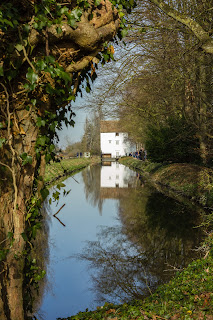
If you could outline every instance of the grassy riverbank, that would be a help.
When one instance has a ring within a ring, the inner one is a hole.
[[[91,158],[81,158],[65,159],[59,162],[53,162],[48,165],[47,165],[45,173],[45,179],[44,177],[45,184],[49,184],[59,179],[60,178],[65,176],[76,172],[88,166],[88,165],[92,165],[100,163],[100,158],[98,157],[95,157]]]
[[[151,181],[172,190],[178,194],[189,198],[197,202],[203,206],[209,208],[213,208],[213,170],[209,168],[202,167],[197,165],[185,164],[180,163],[176,164],[170,164],[152,163],[140,161],[136,159],[127,157],[120,159],[120,163],[121,163],[139,172],[146,177],[147,175]]]
[[[213,320],[213,244],[212,221],[213,214],[209,214],[206,221],[207,236],[205,241],[199,249],[201,253],[202,258],[194,261],[183,270],[177,274],[169,283],[161,286],[149,297],[143,300],[126,303],[120,305],[106,304],[94,311],[81,312],[76,315],[65,318],[68,320],[111,320],[146,320],[151,319],[156,320],[160,319],[181,320],[197,319],[204,320]],[[165,165],[146,162],[146,163],[130,158],[123,158],[120,162],[138,171],[143,175],[155,182],[168,187],[181,194],[183,194],[192,199],[196,198],[201,203],[210,205],[212,202],[212,190],[213,182],[211,169],[182,164],[173,164]]]

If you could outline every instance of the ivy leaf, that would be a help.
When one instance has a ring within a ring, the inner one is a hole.
[[[48,163],[50,162],[52,158],[51,154],[47,153],[45,156],[45,160],[47,164]]]
[[[60,192],[57,191],[53,193],[53,195],[54,201],[59,200]]]
[[[49,147],[50,152],[53,152],[55,149],[55,145],[53,144],[52,143]]]
[[[1,64],[0,69],[0,76],[4,76],[3,66]]]
[[[20,156],[22,159],[23,160],[22,165],[23,166],[27,164],[32,164],[32,156],[31,156],[26,153],[22,153]]]
[[[37,101],[36,99],[31,99],[31,102],[33,106],[35,106]]]
[[[24,233],[21,233],[21,235],[24,240],[24,241],[28,241],[28,239],[26,233],[22,232]]]
[[[3,145],[6,141],[6,139],[4,138],[0,138],[0,147],[1,149]]]
[[[82,16],[82,10],[78,8],[77,8],[73,10],[72,13],[73,17],[78,21],[79,21],[81,16]]]
[[[75,101],[75,96],[71,95],[67,98],[68,101],[72,100]]]
[[[29,33],[30,29],[30,25],[29,24],[25,24],[23,27],[23,30],[28,33]]]
[[[38,79],[38,75],[34,72],[32,68],[28,68],[28,73],[27,71],[26,78],[31,82],[29,83],[34,84],[36,83]]]
[[[95,0],[94,3],[95,6],[99,6],[101,2],[101,0]]]
[[[45,61],[48,63],[54,64],[55,62],[55,58],[52,56],[50,55],[45,57]]]
[[[125,28],[121,30],[121,35],[123,39],[127,34],[128,32],[127,28]]]
[[[46,64],[43,60],[38,60],[36,64],[36,65],[39,70],[44,70],[47,65]]]
[[[26,217],[26,221],[31,217],[32,213],[30,212],[29,212]]]
[[[61,27],[57,27],[57,29],[56,29],[58,34],[61,34],[62,32],[62,28]]]
[[[43,126],[44,127],[46,123],[45,120],[44,120],[40,117],[38,117],[37,120],[36,124],[38,127],[42,127]]]
[[[44,201],[46,199],[49,194],[49,190],[47,188],[43,188],[40,192],[43,199]]]
[[[64,80],[66,84],[69,82],[71,82],[71,77],[69,73],[65,72],[60,72],[60,77]]]
[[[12,239],[14,235],[13,232],[8,232],[8,238],[11,239]]]
[[[6,19],[4,19],[4,23],[5,23],[13,28],[13,23],[10,21]]]
[[[71,28],[76,29],[76,20],[73,16],[72,18],[70,18],[69,17],[68,22],[71,27]]]
[[[23,50],[23,45],[21,44],[17,44],[15,47],[19,52]]]
[[[45,146],[46,142],[46,136],[40,136],[37,140],[37,144],[43,146]]]
[[[56,188],[60,190],[62,188],[66,186],[64,183],[60,183],[58,184],[57,184]]]

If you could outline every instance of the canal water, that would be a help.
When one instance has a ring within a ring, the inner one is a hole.
[[[167,282],[177,269],[181,269],[197,256],[196,250],[202,238],[202,230],[196,227],[199,223],[199,215],[195,207],[186,206],[173,199],[164,196],[155,190],[142,180],[140,176],[123,165],[114,162],[99,166],[89,167],[64,182],[66,191],[71,190],[67,195],[63,195],[63,189],[58,203],[54,202],[46,208],[48,215],[48,232],[46,236],[48,243],[48,254],[46,265],[47,275],[38,304],[36,316],[40,319],[50,320],[70,316],[87,309],[92,310],[106,302],[120,303],[133,299],[137,299],[152,292],[157,285]],[[57,190],[52,187],[50,196]]]

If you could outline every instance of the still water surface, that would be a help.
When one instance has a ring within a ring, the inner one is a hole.
[[[58,204],[54,203],[48,208],[49,222],[49,231],[47,236],[49,243],[49,253],[47,269],[47,279],[37,315],[39,319],[52,320],[58,317],[68,317],[86,309],[93,309],[107,301],[116,303],[135,298],[140,298],[160,283],[167,282],[173,273],[173,267],[182,268],[196,255],[196,251],[191,250],[198,246],[203,235],[199,228],[194,228],[198,222],[196,211],[194,207],[189,208],[157,192],[145,183],[132,171],[120,164],[112,163],[111,165],[90,167],[66,180],[66,190],[72,189],[67,196],[61,197]],[[60,221],[53,216],[65,203],[65,205],[57,215]]]

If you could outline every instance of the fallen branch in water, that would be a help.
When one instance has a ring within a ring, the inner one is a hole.
[[[64,203],[61,207],[53,216],[54,217],[65,227],[66,225],[56,216],[61,210],[65,205]]]
[[[79,182],[72,176],[71,176],[74,180],[76,182],[79,184]]]
[[[65,205],[64,203],[59,210],[53,215],[55,217],[61,210]]]
[[[66,226],[58,217],[54,215],[55,218],[65,227]]]

